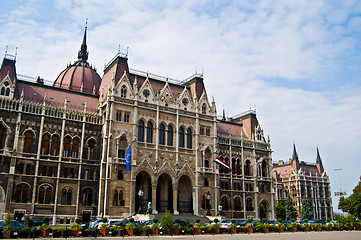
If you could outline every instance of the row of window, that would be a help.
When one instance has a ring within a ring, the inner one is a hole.
[[[121,111],[117,111],[116,114],[116,121],[130,122],[129,121],[129,115],[131,115],[127,112],[124,112],[123,115],[123,119],[122,117],[122,113]]]
[[[10,86],[8,85],[10,85],[6,80],[3,84],[3,86],[2,86],[0,91],[0,95],[5,96],[10,96]]]
[[[149,121],[146,126],[145,125],[142,119],[138,123],[138,140],[139,142],[143,142],[146,140],[147,143],[153,143],[153,123]],[[164,145],[173,146],[173,129],[172,125],[168,125],[167,129],[163,123],[159,125],[159,143],[160,145]],[[192,149],[192,131],[189,127],[185,132],[185,130],[182,126],[181,128],[180,126],[178,136],[179,143],[179,147],[184,148],[186,142],[186,146],[188,149]],[[146,137],[145,134],[145,129],[146,127]]]

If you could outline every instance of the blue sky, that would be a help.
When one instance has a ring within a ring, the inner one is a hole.
[[[96,66],[101,76],[104,65],[117,53],[119,47],[125,53],[129,46],[129,66],[133,68],[181,80],[203,69],[208,97],[214,96],[219,116],[224,108],[229,117],[255,106],[259,120],[266,134],[270,135],[274,161],[291,158],[294,141],[301,161],[315,162],[317,145],[332,184],[332,191],[338,190],[339,186],[337,174],[334,168],[341,168],[341,185],[349,194],[360,178],[361,130],[359,122],[361,118],[361,1],[354,0],[334,1],[289,0],[233,1],[148,1],[126,1],[66,0],[50,1],[30,0],[26,1],[3,1],[0,10],[0,49],[8,48],[8,53],[14,53],[17,46],[17,72],[24,75],[40,76],[52,82],[68,63],[75,61],[82,39],[85,21],[88,17],[88,38],[89,62]],[[337,199],[334,197],[334,207],[337,208]]]

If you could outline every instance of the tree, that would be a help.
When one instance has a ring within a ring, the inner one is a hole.
[[[340,198],[338,208],[345,212],[346,212],[360,219],[361,217],[361,180],[353,190],[353,194],[346,198],[342,197]]]
[[[309,219],[313,219],[313,212],[312,208],[307,199],[303,198],[302,201],[301,218],[302,220]]]
[[[296,219],[298,215],[297,212],[298,211],[294,208],[292,199],[290,198],[292,197],[288,197],[288,199],[286,201],[286,220],[289,221],[292,219]]]
[[[279,219],[285,220],[286,218],[286,207],[281,203],[283,202],[276,202],[276,218]]]
[[[260,219],[266,218],[267,216],[266,209],[263,203],[262,202],[259,206],[259,209]]]

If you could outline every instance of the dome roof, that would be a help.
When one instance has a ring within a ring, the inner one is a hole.
[[[70,65],[59,74],[53,85],[53,86],[65,89],[87,93],[98,94],[101,81],[101,77],[97,74],[96,69],[89,65],[88,61],[87,63],[88,55],[86,41],[86,32],[87,28],[86,26],[84,34],[83,42],[79,51],[78,55],[78,59],[75,63]]]

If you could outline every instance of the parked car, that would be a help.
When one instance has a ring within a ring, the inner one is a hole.
[[[94,221],[89,223],[89,227],[98,227],[99,225],[102,221],[102,219],[98,219]]]
[[[19,230],[25,227],[25,224],[19,221],[13,220],[11,222],[10,228],[12,229]],[[5,222],[5,220],[1,219],[0,222],[0,229],[1,231],[6,227]]]
[[[267,221],[266,222],[266,223],[271,225],[278,226],[279,222],[274,220],[269,220]]]
[[[43,224],[43,223],[42,219],[33,219],[32,222],[31,226],[36,228],[36,229]]]

